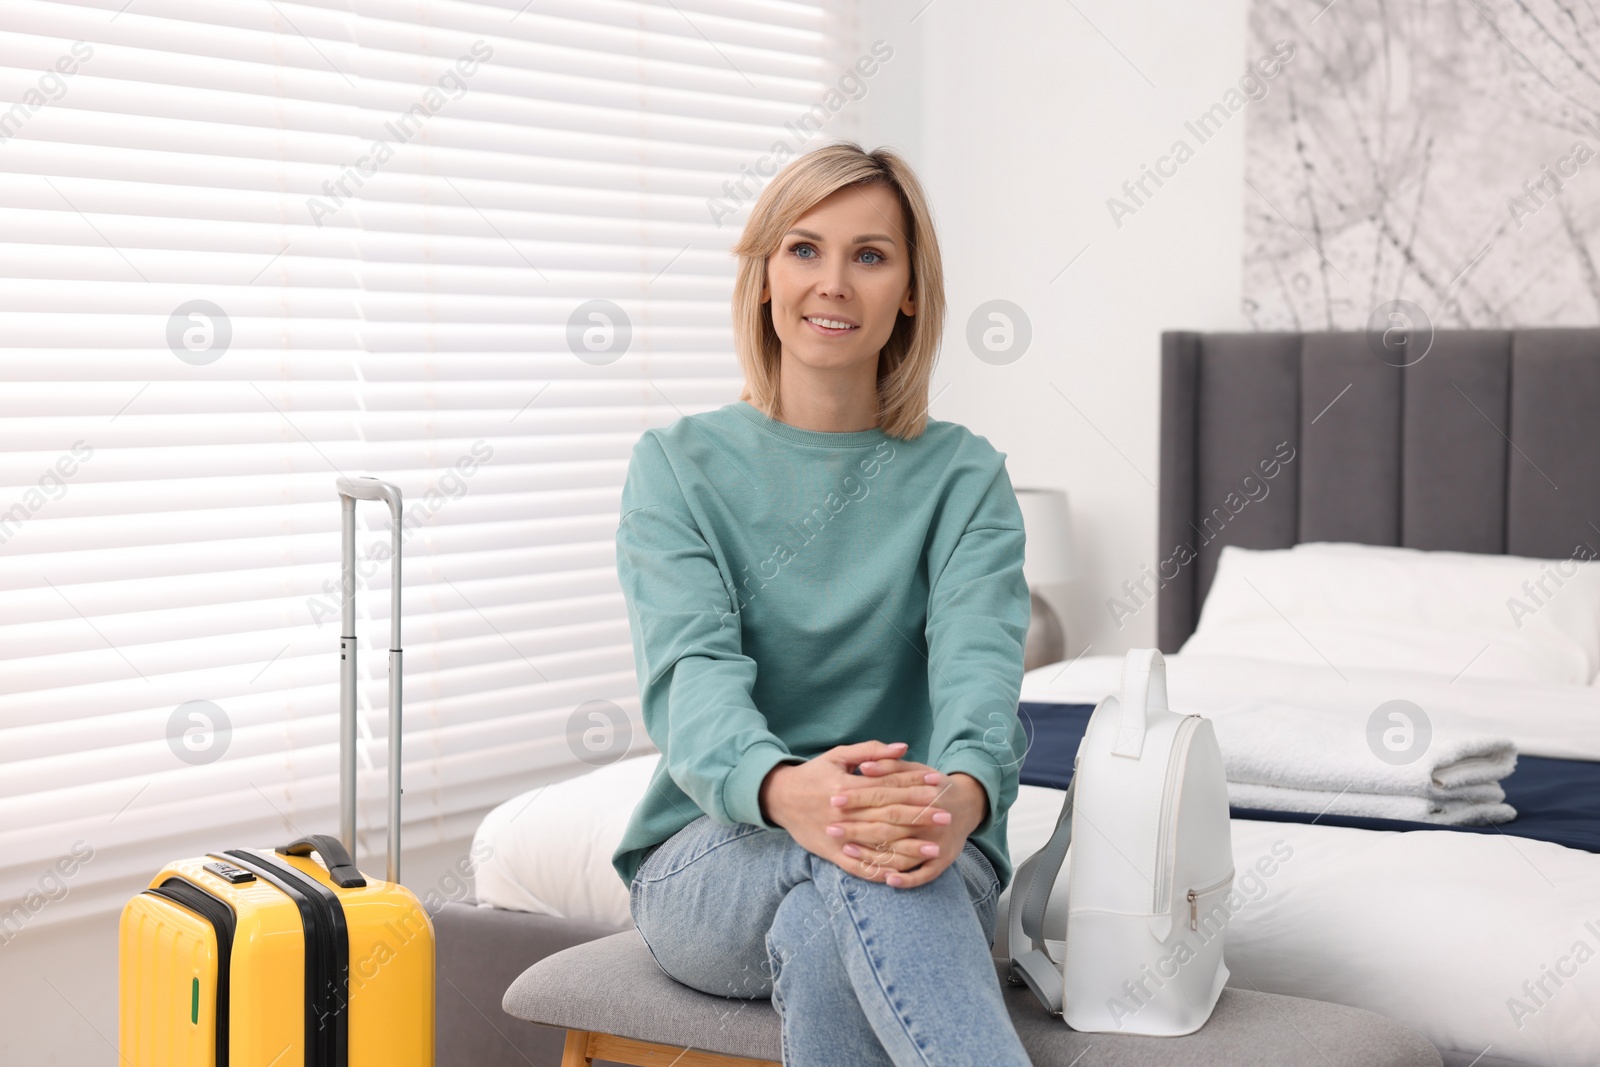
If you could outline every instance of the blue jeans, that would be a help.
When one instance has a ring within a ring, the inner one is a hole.
[[[646,854],[630,887],[630,907],[635,924],[660,967],[670,978],[706,993],[744,1000],[770,998],[782,1021],[783,1064],[795,1067],[1030,1067],[1006,1010],[990,951],[996,930],[998,879],[990,863],[972,841],[937,879],[905,890],[866,880],[804,849],[786,832],[749,824],[720,824],[703,815]]]

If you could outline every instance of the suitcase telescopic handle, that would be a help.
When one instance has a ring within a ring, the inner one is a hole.
[[[342,509],[340,744],[340,839],[350,857],[356,854],[356,717],[357,679],[355,621],[355,508],[356,500],[379,500],[388,504],[392,518],[391,593],[389,665],[387,881],[400,882],[402,695],[403,657],[401,646],[401,596],[402,496],[400,488],[371,476],[352,478],[341,476],[336,481]]]

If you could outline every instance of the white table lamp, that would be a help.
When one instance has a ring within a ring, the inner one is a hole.
[[[1065,492],[1058,489],[1017,488],[1015,492],[1023,515],[1026,542],[1024,572],[1031,596],[1032,615],[1025,648],[1024,669],[1029,670],[1066,659],[1066,639],[1060,616],[1038,593],[1042,587],[1064,584],[1074,578],[1068,500]]]

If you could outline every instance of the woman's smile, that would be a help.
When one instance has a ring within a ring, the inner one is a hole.
[[[844,319],[830,316],[812,316],[801,319],[815,332],[824,336],[834,337],[843,336],[853,333],[859,329],[859,325]]]

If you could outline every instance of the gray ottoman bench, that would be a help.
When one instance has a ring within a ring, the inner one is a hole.
[[[677,983],[660,969],[636,930],[629,930],[556,952],[524,971],[505,992],[502,1006],[511,1016],[568,1031],[562,1067],[587,1067],[591,1059],[630,1064],[687,1067],[767,1067],[781,1058],[780,1021],[769,1000],[746,1000],[708,995]],[[1013,1023],[1033,1063],[1039,1067],[1269,1067],[1301,1063],[1340,1067],[1442,1067],[1441,1055],[1427,1039],[1387,1017],[1359,1009],[1287,996],[1225,988],[1208,1023],[1191,1035],[1164,1038],[1071,1031],[1057,1016],[1049,1015],[1027,988],[1006,982],[1004,961],[995,961]]]

